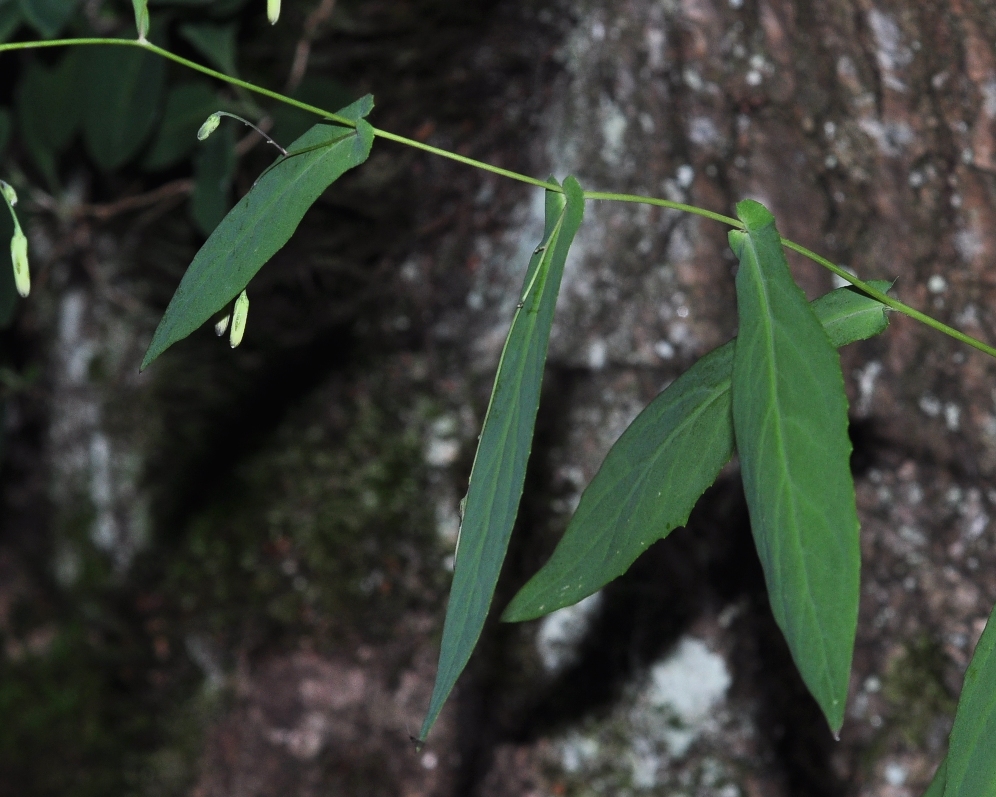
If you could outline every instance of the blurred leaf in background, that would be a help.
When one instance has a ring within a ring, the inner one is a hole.
[[[83,132],[88,151],[97,165],[107,171],[116,169],[128,162],[140,149],[150,135],[159,114],[165,79],[165,61],[153,54],[135,49],[118,47],[95,47],[80,51],[86,56],[81,71],[85,77],[88,100],[83,120]]]
[[[191,24],[181,25],[179,31],[182,36],[207,60],[208,64],[231,76],[237,76],[236,57],[236,27],[234,23],[222,25],[212,24]]]
[[[200,145],[194,159],[195,185],[191,203],[191,214],[199,230],[206,236],[210,235],[232,206],[231,189],[237,163],[235,148],[235,133],[233,124],[226,124]]]
[[[215,111],[224,108],[225,104],[206,81],[183,82],[170,88],[161,120],[151,147],[142,164],[146,170],[157,171],[174,166],[192,153],[197,142],[197,131],[206,118]]]
[[[16,110],[20,136],[32,159],[52,187],[57,183],[57,158],[68,146],[79,129],[83,113],[84,88],[81,79],[82,50],[70,50],[52,67],[36,61],[31,62],[24,71],[15,93]]]
[[[0,0],[0,43],[10,40],[17,29],[23,21],[19,4],[16,0]]]
[[[69,21],[76,9],[79,0],[18,0],[21,11],[25,20],[40,34],[46,38],[54,38],[60,33]]]

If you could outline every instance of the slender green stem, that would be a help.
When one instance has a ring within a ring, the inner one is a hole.
[[[784,246],[797,252],[829,270],[883,304],[951,337],[991,356],[996,357],[996,349],[941,322],[899,301],[876,289],[825,258],[798,244],[784,238],[780,240]]]
[[[245,90],[300,109],[348,127],[356,127],[355,122],[328,111],[228,75],[197,63],[143,40],[115,38],[77,38],[0,44],[0,53],[22,50],[54,47],[98,45],[125,46],[144,49],[188,68]],[[819,255],[783,237],[782,244],[824,267],[883,304],[951,337],[996,358],[996,349],[892,298]],[[559,185],[495,166],[386,131],[373,128],[376,137],[395,142],[517,181],[563,194]],[[583,194],[586,200],[603,200],[646,204],[690,213],[742,229],[745,225],[737,219],[694,206],[653,197],[606,192],[587,191]]]
[[[744,224],[737,219],[713,212],[699,207],[657,198],[635,195],[604,192],[594,192],[586,191],[584,195],[585,199],[615,201],[645,204],[678,210],[708,218],[743,230]]]

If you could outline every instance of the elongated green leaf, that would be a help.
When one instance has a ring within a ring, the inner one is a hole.
[[[132,48],[116,47],[93,47],[85,49],[83,71],[86,81],[88,100],[83,120],[84,138],[89,152],[98,166],[106,170],[113,170],[127,163],[139,150],[149,136],[160,110],[165,78],[165,61],[149,52]]]
[[[946,784],[948,760],[947,756],[941,763],[936,771],[934,776],[923,797],[943,797]]]
[[[235,141],[234,129],[232,125],[225,125],[202,143],[195,159],[195,186],[191,201],[191,213],[199,229],[206,235],[210,235],[231,208],[231,189],[236,166]]]
[[[372,97],[367,96],[337,113],[356,122],[356,129],[325,123],[316,125],[291,145],[288,156],[279,158],[257,181],[252,190],[240,200],[209,237],[187,270],[158,327],[141,366],[145,368],[169,346],[184,338],[208,320],[244,289],[255,274],[291,237],[307,210],[339,176],[367,160],[373,140],[373,128],[363,119],[373,107]]]
[[[730,243],[741,262],[736,281],[740,327],[735,348],[732,387],[734,428],[753,534],[764,572],[774,617],[784,634],[802,678],[818,702],[835,734],[843,721],[857,619],[860,563],[859,532],[853,481],[850,471],[847,403],[838,355],[804,296],[791,277],[772,214],[759,203],[745,199],[736,209],[747,230],[730,232]]]
[[[206,23],[196,24],[190,23],[180,26],[180,33],[210,64],[229,76],[237,76],[236,57],[236,25],[232,23],[222,25]]]
[[[152,144],[142,164],[143,168],[152,171],[164,169],[176,164],[192,152],[197,142],[196,133],[203,122],[210,114],[225,107],[211,87],[203,81],[182,83],[172,88],[168,94],[162,119]]]
[[[951,735],[947,763],[947,775],[944,797],[993,797],[996,793],[996,609],[994,609],[976,648],[966,673]]]
[[[568,251],[583,218],[584,204],[583,191],[572,176],[564,181],[564,194],[546,192],[546,226],[543,240],[529,263],[520,300],[500,360],[491,399],[474,462],[455,555],[453,582],[444,625],[439,667],[427,715],[419,736],[425,739],[477,643],[490,606],[519,506],[533,433],[554,310]]]
[[[611,448],[600,469],[583,494],[575,514],[551,558],[516,595],[503,614],[503,621],[516,622],[532,619],[582,600],[625,572],[648,546],[685,524],[694,505],[735,452],[730,390],[735,341],[731,341],[701,358],[648,405]],[[880,334],[888,325],[884,305],[851,288],[840,288],[815,300],[812,307],[835,347]],[[891,286],[886,280],[871,283],[883,292]]]
[[[79,0],[19,0],[21,11],[25,20],[45,38],[54,38],[68,22],[75,10]]]

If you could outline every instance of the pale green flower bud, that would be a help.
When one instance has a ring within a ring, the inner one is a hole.
[[[267,0],[267,16],[272,26],[278,21],[280,13],[280,0]]]
[[[217,129],[220,123],[221,115],[219,112],[215,112],[208,117],[199,129],[197,133],[197,139],[203,141]]]
[[[233,349],[241,343],[243,337],[248,313],[249,303],[246,291],[244,289],[237,299],[235,303],[232,315],[230,334],[230,345]]]
[[[12,207],[16,205],[18,200],[16,192],[14,188],[4,181],[0,180],[0,194],[10,205]]]
[[[17,228],[11,242],[11,255],[13,266],[16,290],[21,297],[28,297],[30,290],[30,277],[27,252],[27,240],[20,228]]]

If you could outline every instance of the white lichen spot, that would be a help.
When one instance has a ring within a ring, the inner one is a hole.
[[[967,262],[972,262],[985,253],[985,244],[979,233],[974,230],[962,230],[954,235],[954,244],[956,249],[963,260]]]
[[[460,451],[460,441],[457,437],[459,422],[454,415],[448,414],[437,418],[430,426],[425,446],[424,455],[426,463],[434,467],[444,467],[452,464],[458,458]]]
[[[723,657],[711,651],[701,640],[685,636],[670,656],[654,666],[650,673],[650,683],[643,696],[647,704],[655,708],[666,709],[673,714],[676,721],[665,729],[664,737],[672,754],[677,757],[682,757],[701,732],[715,705],[724,699],[732,680]]]
[[[596,339],[589,344],[587,358],[588,367],[593,370],[600,370],[604,368],[607,362],[608,347],[605,340],[601,339]]]
[[[559,671],[576,660],[578,648],[586,633],[591,621],[601,604],[601,593],[597,592],[576,604],[558,610],[543,618],[536,639],[536,649],[544,668],[551,673]]]
[[[654,346],[654,351],[662,360],[670,360],[674,358],[675,354],[675,348],[668,340],[660,340]]]
[[[600,104],[600,115],[603,144],[601,151],[602,158],[610,165],[616,166],[620,164],[624,151],[624,137],[629,124],[625,115],[618,105],[606,97],[603,97]]]
[[[867,364],[864,368],[857,370],[859,396],[857,410],[858,415],[863,416],[868,414],[870,410],[876,381],[883,369],[881,362],[873,360]]]
[[[893,18],[873,7],[868,13],[868,20],[876,45],[876,59],[882,74],[883,83],[889,88],[902,93],[908,89],[897,74],[913,60],[913,51],[902,42],[901,30]]]
[[[941,274],[935,274],[930,277],[927,284],[928,289],[931,293],[938,294],[944,292],[947,288],[947,281]]]
[[[645,34],[645,38],[648,54],[648,67],[652,70],[659,70],[663,68],[665,64],[665,36],[663,31],[657,28],[649,28]]]
[[[908,776],[908,771],[906,767],[896,762],[889,762],[884,769],[884,776],[886,781],[890,786],[898,788],[904,785]]]
[[[597,739],[582,735],[576,732],[572,732],[561,742],[560,747],[561,764],[565,771],[572,774],[580,771],[598,756],[600,749],[600,745]]]
[[[919,399],[919,407],[928,417],[935,418],[939,416],[943,408],[942,402],[931,394],[926,394]]]
[[[984,112],[989,119],[996,119],[996,80],[990,79],[982,84],[980,87],[983,97],[983,108]]]
[[[718,143],[721,137],[715,123],[708,117],[701,116],[692,118],[688,127],[688,135],[691,142],[702,147],[713,145]]]
[[[960,427],[960,421],[961,409],[955,404],[950,402],[945,405],[944,410],[945,423],[949,431],[956,432]]]

